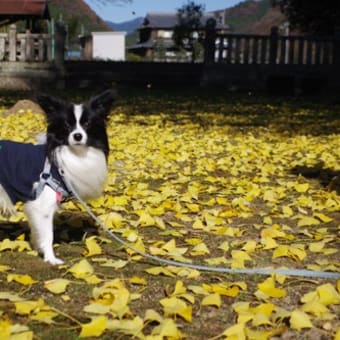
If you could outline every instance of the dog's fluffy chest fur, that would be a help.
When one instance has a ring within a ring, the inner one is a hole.
[[[107,170],[105,154],[101,150],[91,147],[84,147],[80,145],[78,146],[61,146],[56,148],[54,155],[59,168],[65,178],[74,188],[79,196],[84,199],[90,199],[100,196],[107,177]]]

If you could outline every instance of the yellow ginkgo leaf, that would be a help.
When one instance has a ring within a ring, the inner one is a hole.
[[[175,277],[175,274],[173,273],[168,269],[164,267],[153,267],[145,270],[148,274],[155,275],[155,276],[160,275],[162,274],[166,276]]]
[[[321,220],[321,222],[328,223],[334,220],[333,219],[333,218],[330,217],[322,213],[314,213],[314,217],[315,217]]]
[[[189,268],[185,268],[170,266],[166,267],[174,274],[178,276],[179,277],[185,277],[189,279],[194,279],[199,277],[200,276],[200,272],[197,270]]]
[[[292,329],[300,330],[304,328],[313,328],[313,325],[311,321],[309,316],[304,312],[300,310],[294,310],[291,314],[290,321],[290,325]]]
[[[159,323],[162,323],[163,319],[164,320],[162,316],[156,311],[152,309],[148,309],[147,311],[146,309],[144,320],[147,321],[155,321]]]
[[[276,248],[278,247],[278,243],[273,238],[269,237],[262,237],[261,240],[261,244],[263,244],[263,249],[267,250]]]
[[[299,228],[300,227],[308,226],[319,225],[321,221],[313,217],[307,216],[304,216],[300,217],[297,224]]]
[[[227,339],[234,340],[244,340],[246,339],[245,328],[245,324],[243,323],[238,323],[226,329],[223,333],[223,335],[227,337]]]
[[[10,268],[10,266],[4,265],[0,265],[0,272],[4,272],[9,270]]]
[[[124,334],[129,335],[133,337],[139,338],[143,337],[141,332],[143,328],[144,324],[142,319],[137,316],[132,319],[133,320],[125,319],[127,320],[123,319],[118,320],[116,319],[107,321],[107,329],[117,332],[117,331]]]
[[[185,286],[184,285],[183,281],[179,280],[177,282],[176,280],[175,288],[172,294],[171,295],[171,296],[175,296],[183,294],[187,292],[187,290]]]
[[[10,320],[0,320],[0,332],[1,336],[5,339],[9,339],[10,337],[11,332],[11,328],[12,324]]]
[[[103,267],[108,267],[116,269],[120,269],[124,267],[128,264],[128,261],[122,260],[123,259],[115,260],[109,259],[99,265]]]
[[[85,277],[84,278],[85,282],[89,284],[93,285],[103,282],[103,279],[99,278],[97,275],[93,274],[90,275]]]
[[[274,250],[273,255],[273,259],[281,257],[288,257],[302,261],[307,255],[304,249],[302,249],[299,247],[290,246],[286,245],[280,245]]]
[[[140,214],[139,219],[137,222],[137,226],[145,227],[149,227],[157,225],[156,224],[156,222],[154,218],[148,213],[144,211]]]
[[[184,338],[184,336],[180,331],[177,326],[174,320],[167,318],[163,320],[162,320],[159,325],[155,327],[152,331],[152,336],[154,336],[156,340],[157,339],[169,338],[170,339],[180,339]]]
[[[110,304],[97,303],[95,302],[84,307],[84,309],[83,309],[85,312],[100,315],[104,315],[110,312],[111,308]]]
[[[130,277],[129,282],[132,284],[146,286],[147,284],[147,280],[144,278],[135,276],[131,278]]]
[[[229,243],[228,241],[225,241],[219,245],[218,248],[219,249],[224,250],[222,251],[227,252],[229,249],[230,248]]]
[[[309,243],[308,249],[312,252],[318,253],[322,251],[325,246],[326,242],[324,241],[318,241],[320,242],[315,242]]]
[[[299,246],[290,246],[289,249],[289,256],[294,259],[302,261],[307,255],[306,251]]]
[[[257,313],[253,315],[252,325],[255,327],[266,325],[271,325],[272,323],[269,317],[263,313]]]
[[[123,206],[127,205],[129,200],[129,196],[118,196],[114,197],[110,197],[112,201],[111,202],[107,202],[111,205],[111,204],[114,205]]]
[[[96,236],[92,236],[88,238],[86,238],[85,242],[87,249],[87,250],[84,255],[87,256],[99,255],[102,254],[102,250],[97,241]]]
[[[275,309],[276,308],[274,304],[270,303],[263,303],[259,305],[255,307],[254,307],[251,309],[254,314],[263,314],[268,317],[270,317],[272,313]]]
[[[190,251],[190,255],[195,256],[199,256],[209,254],[210,252],[208,248],[204,242],[201,243],[197,245]]]
[[[0,292],[0,300],[8,300],[12,302],[20,301],[24,300],[23,298],[18,295],[13,293],[7,292],[3,291],[5,292]]]
[[[244,246],[242,247],[242,251],[243,250],[249,253],[250,252],[254,252],[256,250],[257,244],[254,240],[248,240]]]
[[[327,283],[316,288],[319,297],[319,301],[326,306],[332,304],[340,304],[340,294],[338,293],[333,285],[329,283]]]
[[[99,218],[104,224],[106,226],[109,228],[114,228],[112,229],[120,228],[122,227],[124,220],[121,214],[120,214],[116,212],[111,212],[108,214],[100,215]]]
[[[307,183],[303,183],[305,184],[295,184],[294,189],[295,187],[295,190],[299,193],[303,193],[307,192],[309,188],[309,184]]]
[[[25,315],[29,314],[35,310],[38,310],[42,308],[45,304],[43,300],[41,299],[35,301],[33,300],[28,300],[15,302],[16,313],[21,315]]]
[[[200,230],[204,230],[206,227],[203,223],[201,219],[196,219],[192,226],[193,229]]]
[[[59,294],[64,293],[70,281],[66,279],[62,279],[58,278],[60,279],[55,279],[47,281],[45,281],[44,286],[46,289],[55,294]]]
[[[217,293],[213,293],[203,298],[201,304],[204,306],[215,306],[220,309],[222,302],[220,294]]]
[[[280,245],[275,249],[273,253],[273,257],[274,259],[280,257],[288,257],[289,255],[289,246],[287,245]]]
[[[176,315],[180,316],[185,320],[189,322],[193,321],[192,320],[192,307],[188,305],[182,300],[175,297],[171,297],[169,298],[165,298],[160,300],[160,304],[163,306],[165,315],[168,316],[172,316]]]
[[[287,293],[285,289],[280,288],[276,288],[275,283],[275,279],[272,277],[270,277],[263,282],[258,284],[258,287],[260,291],[269,297],[280,298],[284,297]]]
[[[86,277],[91,275],[94,271],[94,270],[91,264],[85,259],[82,260],[71,267],[68,271],[72,273],[74,277],[78,278],[83,279]]]
[[[98,337],[102,335],[106,329],[107,325],[107,320],[106,316],[100,316],[93,318],[91,322],[86,324],[82,324],[81,328],[81,332],[79,336],[83,338],[86,337]]]
[[[26,241],[19,240],[15,240],[13,241],[8,239],[4,239],[4,240],[0,242],[0,251],[9,250],[17,250],[20,252],[24,251],[25,250],[31,250],[30,244]]]
[[[239,269],[237,268],[245,268],[244,262],[246,261],[250,261],[252,260],[248,253],[242,250],[232,250],[231,254],[233,260],[231,266],[233,268]]]
[[[165,230],[166,228],[166,226],[162,218],[158,216],[154,216],[153,218],[155,222],[155,226],[162,230]]]
[[[37,281],[33,279],[30,275],[26,275],[12,274],[8,274],[7,277],[7,281],[10,282],[14,281],[23,285],[31,285],[37,282]]]
[[[49,309],[46,310],[44,310],[36,311],[38,312],[31,316],[30,315],[30,319],[33,320],[45,323],[50,325],[51,324],[55,321],[52,319],[58,316],[58,313],[53,311]]]
[[[263,219],[263,223],[267,225],[272,225],[273,223],[273,221],[271,217],[269,216],[265,216]]]
[[[210,285],[204,284],[202,286],[207,292],[212,293],[217,293],[224,296],[235,297],[239,294],[240,290],[240,289],[244,289],[245,286],[241,285],[237,284],[239,283],[233,284],[225,284],[221,283],[223,284],[214,284]]]
[[[334,340],[340,340],[340,325],[337,329]]]
[[[291,217],[294,213],[292,209],[293,208],[291,208],[288,206],[283,206],[282,209],[282,211],[285,217]]]
[[[316,316],[320,316],[329,312],[329,310],[325,305],[318,301],[310,301],[312,302],[308,302],[301,306],[301,310],[304,312],[308,313],[313,314]]]
[[[286,331],[287,330],[283,327],[279,327],[279,328],[268,331],[255,330],[248,328],[245,329],[247,339],[259,339],[268,340],[272,338],[276,335],[280,335]]]
[[[204,260],[208,265],[213,266],[217,266],[222,264],[226,264],[228,263],[225,257],[223,256],[219,257],[209,258]]]
[[[306,303],[314,301],[318,301],[319,299],[319,297],[316,291],[313,291],[305,294],[301,297],[301,301],[302,303]]]

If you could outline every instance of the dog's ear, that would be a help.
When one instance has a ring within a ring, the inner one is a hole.
[[[102,93],[90,99],[88,104],[90,108],[94,111],[99,115],[105,118],[107,117],[110,112],[110,109],[116,97],[116,93],[113,89],[108,89]]]
[[[45,113],[48,118],[54,117],[62,112],[66,105],[66,103],[62,100],[58,98],[49,95],[43,94],[39,94],[34,97],[35,101],[38,103]]]

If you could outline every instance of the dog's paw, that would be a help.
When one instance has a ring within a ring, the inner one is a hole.
[[[44,258],[44,262],[50,263],[52,265],[60,265],[64,263],[64,261],[58,258],[54,257],[53,258],[49,257],[50,258]]]

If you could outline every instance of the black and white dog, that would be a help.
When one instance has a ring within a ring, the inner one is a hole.
[[[31,232],[31,240],[34,248],[42,254],[45,261],[55,265],[64,262],[55,256],[53,248],[53,218],[60,202],[66,199],[72,193],[67,183],[71,183],[72,187],[83,200],[100,197],[107,177],[107,160],[109,149],[106,127],[107,118],[115,96],[114,91],[108,90],[82,104],[74,104],[46,95],[40,95],[35,98],[46,114],[47,122],[47,130],[46,143],[38,145],[19,143],[0,139],[0,211],[5,217],[15,213],[14,204],[19,201],[24,202],[24,211],[27,216]]]

